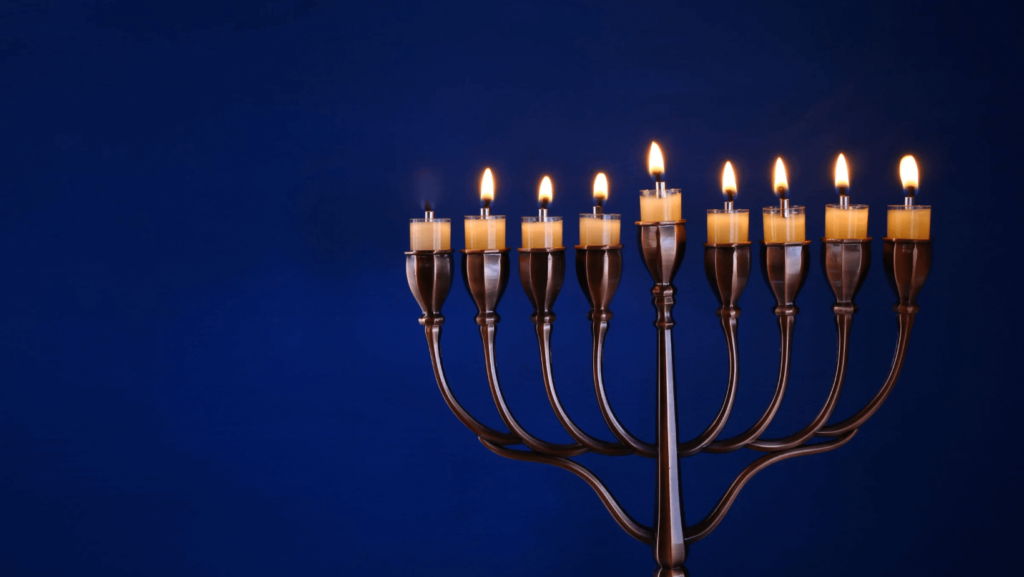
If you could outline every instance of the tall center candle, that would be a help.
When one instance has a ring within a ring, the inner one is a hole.
[[[641,222],[662,222],[682,220],[682,204],[681,191],[677,189],[667,189],[663,179],[665,171],[663,158],[660,147],[652,141],[649,157],[649,173],[655,181],[655,189],[647,190],[641,190],[640,202]]]

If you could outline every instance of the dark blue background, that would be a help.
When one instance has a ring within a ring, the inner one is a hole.
[[[654,339],[648,277],[636,254],[634,232],[649,140],[658,139],[666,153],[669,184],[683,188],[692,244],[679,276],[677,357],[683,435],[696,434],[714,414],[725,385],[725,352],[701,262],[705,209],[719,206],[718,173],[727,158],[739,169],[739,206],[752,209],[754,239],[760,238],[759,207],[771,205],[770,168],[777,154],[787,159],[793,200],[808,207],[808,238],[821,236],[835,155],[842,150],[851,162],[854,201],[871,204],[870,232],[880,255],[885,204],[901,202],[896,163],[906,153],[916,154],[922,168],[921,202],[934,206],[935,260],[902,379],[885,407],[840,451],[776,465],[753,480],[717,532],[691,549],[692,575],[959,575],[1020,569],[1019,364],[1020,125],[1020,13],[1008,3],[586,3],[485,3],[144,2],[6,3],[0,9],[0,572],[3,576],[130,575],[648,575],[650,550],[623,534],[583,482],[555,468],[503,460],[483,449],[446,408],[436,389],[403,268],[408,221],[429,196],[440,216],[453,218],[453,248],[462,247],[462,215],[475,213],[478,174],[490,165],[499,177],[495,212],[510,218],[509,245],[518,245],[518,216],[533,214],[539,176],[550,173],[557,187],[551,213],[566,217],[566,242],[577,239],[576,213],[588,210],[591,177],[604,169],[612,182],[609,210],[624,214],[625,278],[617,296],[607,363],[612,400],[629,427],[653,438]],[[835,344],[828,292],[815,257],[800,303],[792,390],[770,434],[790,433],[816,414],[831,380]],[[514,277],[503,304],[499,359],[509,399],[523,423],[542,436],[565,440],[544,399],[526,299]],[[842,417],[870,398],[884,379],[895,342],[891,295],[877,258],[861,297]],[[729,434],[747,428],[770,398],[777,369],[777,332],[767,289],[756,274],[743,297],[741,391]],[[606,439],[590,386],[586,304],[570,275],[557,307],[556,372],[571,415]],[[445,350],[450,379],[467,407],[492,426],[499,425],[486,389],[471,304],[458,280],[446,307]],[[652,519],[653,463],[647,459],[585,458],[641,522]],[[705,514],[752,453],[686,460],[684,481],[690,522]]]

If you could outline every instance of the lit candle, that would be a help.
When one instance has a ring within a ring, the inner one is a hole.
[[[540,184],[538,197],[541,205],[537,217],[522,217],[522,236],[523,248],[562,248],[562,218],[548,216],[547,211],[548,204],[553,200],[553,188],[552,181],[548,176],[544,176]]]
[[[734,209],[733,202],[738,189],[734,172],[730,162],[726,162],[723,172],[722,181],[722,190],[726,198],[724,209],[708,209],[707,214],[708,244],[727,244],[748,242],[749,216],[749,211],[745,209]]]
[[[800,206],[789,207],[788,184],[785,168],[781,158],[778,158],[775,165],[774,182],[774,190],[779,199],[779,207],[764,207],[763,214],[764,238],[765,242],[800,242],[805,241],[805,218],[804,207]]]
[[[663,179],[665,170],[663,157],[660,147],[652,141],[649,157],[649,173],[655,181],[656,187],[652,190],[641,190],[641,222],[657,222],[678,221],[682,219],[681,212],[681,195],[679,189],[666,189]]]
[[[410,236],[411,250],[450,250],[450,234],[451,228],[450,219],[442,219],[434,218],[434,213],[428,200],[425,207],[425,219],[410,219]]]
[[[595,179],[593,187],[593,195],[596,202],[592,213],[580,213],[580,246],[607,246],[620,244],[620,228],[621,220],[619,214],[604,214],[603,209],[603,203],[608,197],[608,181],[604,173],[599,173]]]
[[[890,205],[888,212],[888,238],[899,239],[930,239],[930,206],[914,205],[914,199],[919,186],[919,177],[917,164],[913,156],[907,155],[900,162],[900,174],[905,193],[905,201],[903,205]]]
[[[825,212],[825,239],[867,239],[868,205],[850,205],[848,192],[850,185],[848,169],[844,155],[840,153],[835,168],[835,186],[839,196],[839,204],[827,204]]]
[[[465,217],[465,242],[467,250],[505,249],[505,216],[490,215],[490,204],[494,197],[494,184],[492,172],[488,167],[484,172],[481,182],[481,199],[484,205],[479,215],[469,215]]]

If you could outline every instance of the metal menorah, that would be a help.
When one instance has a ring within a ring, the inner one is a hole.
[[[435,377],[447,405],[488,450],[506,458],[550,464],[576,474],[594,490],[616,522],[630,536],[652,547],[658,577],[685,576],[684,562],[690,545],[707,536],[719,525],[744,486],[758,472],[782,460],[834,450],[848,442],[889,396],[900,374],[918,305],[915,300],[930,270],[931,240],[883,239],[884,271],[899,301],[894,305],[898,326],[896,351],[888,377],[875,397],[851,417],[835,424],[827,424],[839,399],[846,372],[855,295],[863,283],[870,264],[871,239],[845,240],[822,239],[821,259],[824,272],[836,299],[833,309],[837,326],[838,350],[835,375],[828,399],[816,417],[802,430],[778,439],[761,438],[782,403],[788,380],[794,326],[798,310],[795,301],[808,273],[810,241],[760,244],[762,273],[778,304],[774,310],[780,328],[781,364],[775,393],[763,416],[742,434],[718,440],[730,416],[738,382],[738,302],[750,273],[751,243],[705,244],[705,273],[720,306],[716,311],[725,335],[729,361],[729,378],[724,402],[711,424],[693,440],[678,442],[673,357],[673,310],[676,290],[671,284],[684,256],[686,240],[685,220],[665,222],[638,222],[638,243],[643,260],[654,281],[653,304],[656,310],[657,353],[657,439],[652,443],[639,439],[621,424],[609,403],[603,380],[604,343],[612,314],[608,307],[621,278],[622,246],[576,246],[576,275],[591,308],[587,318],[592,322],[594,387],[602,416],[617,441],[603,441],[581,430],[565,412],[553,380],[550,341],[555,315],[551,309],[561,288],[565,269],[565,248],[519,249],[519,278],[532,305],[544,384],[554,413],[574,442],[566,444],[547,442],[527,432],[514,417],[503,395],[496,366],[495,339],[499,316],[495,310],[507,286],[510,272],[509,250],[462,250],[462,277],[476,308],[488,382],[497,409],[509,432],[497,431],[477,421],[458,403],[446,379],[441,357],[442,308],[452,281],[452,250],[406,252],[406,268],[409,285],[423,312],[418,322],[424,327]],[[569,458],[589,452],[611,456],[636,455],[657,459],[656,510],[653,527],[644,526],[629,515],[597,476]],[[679,459],[702,453],[726,453],[744,448],[766,453],[741,471],[708,515],[693,525],[685,525]],[[508,448],[520,444],[525,450]]]

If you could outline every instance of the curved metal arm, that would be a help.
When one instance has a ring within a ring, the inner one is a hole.
[[[853,438],[857,431],[855,429],[835,439],[811,445],[806,445],[766,455],[756,460],[742,471],[709,514],[699,522],[687,528],[686,543],[690,543],[698,541],[708,536],[722,521],[742,489],[753,476],[770,465],[790,458],[827,452],[843,445]]]
[[[437,324],[428,324],[424,327],[432,364],[436,380],[442,395],[448,406],[458,419],[477,436],[499,445],[512,445],[521,443],[519,438],[512,434],[498,431],[490,428],[474,419],[461,405],[448,385],[444,371],[442,360],[440,343],[441,325]]]
[[[735,400],[738,377],[738,317],[728,314],[723,314],[720,318],[728,349],[728,356],[729,368],[727,389],[725,398],[718,414],[706,430],[690,441],[679,443],[677,451],[679,457],[688,457],[698,454],[716,438],[724,428],[729,417]]]
[[[713,442],[705,448],[704,452],[715,454],[731,452],[742,448],[761,435],[768,427],[780,407],[788,383],[792,341],[796,317],[792,315],[779,315],[778,320],[780,331],[780,369],[775,393],[766,411],[758,421],[743,433],[727,439]]]
[[[575,456],[588,452],[587,448],[578,443],[566,444],[551,443],[537,438],[526,431],[516,420],[510,410],[503,395],[497,374],[495,345],[496,325],[491,323],[480,324],[480,331],[483,347],[488,380],[495,404],[504,423],[521,441],[527,447],[539,453],[559,457],[568,457]]]
[[[836,368],[833,383],[828,397],[825,404],[816,417],[804,428],[798,432],[782,438],[769,440],[765,439],[759,439],[750,443],[748,447],[755,450],[771,452],[788,450],[798,446],[812,438],[827,421],[837,405],[845,378],[849,348],[849,340],[853,317],[853,313],[836,313],[836,320],[838,340]]]
[[[552,322],[537,322],[536,329],[542,370],[545,386],[550,404],[562,426],[572,438],[595,453],[610,456],[622,456],[634,454],[632,448],[624,444],[607,442],[591,436],[582,430],[570,419],[561,402],[556,389],[553,375],[551,355],[551,342]]]
[[[824,437],[834,437],[842,435],[861,426],[880,408],[891,392],[900,374],[905,357],[914,320],[914,313],[899,313],[898,318],[899,329],[896,349],[889,374],[882,388],[868,404],[854,415],[836,424],[823,427],[816,435]]]
[[[593,353],[592,360],[595,391],[599,407],[606,424],[616,437],[623,443],[631,447],[636,455],[648,458],[654,458],[658,455],[656,445],[641,440],[635,436],[619,421],[612,408],[606,393],[603,377],[603,361],[604,343],[608,328],[608,320],[594,320],[592,327],[593,337]]]
[[[588,469],[568,459],[552,457],[531,452],[507,449],[480,438],[481,443],[487,448],[498,455],[515,460],[535,462],[553,465],[569,471],[583,479],[596,493],[614,519],[624,531],[632,537],[645,544],[651,545],[654,537],[652,528],[643,525],[636,521],[624,510],[601,480]]]

